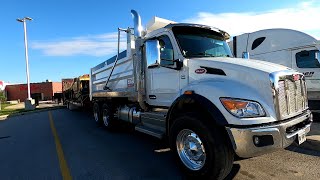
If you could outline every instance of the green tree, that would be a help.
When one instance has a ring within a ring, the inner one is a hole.
[[[5,96],[4,91],[1,91],[0,89],[0,111],[1,109],[1,104],[6,101],[6,97]]]

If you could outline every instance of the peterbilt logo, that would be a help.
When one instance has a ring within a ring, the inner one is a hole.
[[[202,68],[198,68],[200,69],[196,69],[195,72],[197,74],[202,74],[207,72],[206,69]]]

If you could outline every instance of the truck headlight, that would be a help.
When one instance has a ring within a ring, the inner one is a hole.
[[[231,98],[220,98],[221,103],[222,103],[227,110],[233,115],[240,118],[251,117],[258,117],[265,116],[265,112],[261,105],[257,102],[246,100],[237,99]]]

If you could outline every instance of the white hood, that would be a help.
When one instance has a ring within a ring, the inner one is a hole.
[[[288,70],[292,70],[291,68],[281,65],[259,60],[249,59],[236,58],[216,57],[210,57],[208,58],[193,58],[189,60],[193,61],[194,60],[199,61],[198,63],[205,65],[203,66],[207,65],[210,67],[223,69],[228,68],[226,69],[232,68],[230,69],[236,68],[241,71],[241,68],[248,69],[246,68],[258,70],[268,73],[271,73],[277,71]]]
[[[218,57],[212,57],[208,58],[193,58],[188,60],[189,74],[189,83],[194,84],[201,83],[202,81],[219,82],[225,84],[229,82],[231,90],[227,96],[233,96],[237,98],[248,99],[259,101],[267,102],[268,105],[273,104],[272,94],[271,87],[271,83],[269,75],[273,72],[284,71],[292,70],[293,74],[296,71],[284,66],[276,64],[263,61],[253,60],[240,59],[236,58]],[[245,91],[249,89],[256,93],[255,97],[252,93]],[[243,91],[242,93],[238,94],[239,91]]]

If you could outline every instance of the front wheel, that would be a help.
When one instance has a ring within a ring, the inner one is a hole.
[[[192,177],[210,179],[222,179],[226,177],[232,169],[234,157],[234,153],[225,132],[217,127],[211,127],[202,122],[203,119],[195,114],[186,114],[176,119],[170,129],[170,142],[171,148],[177,159],[182,169],[188,176]]]

